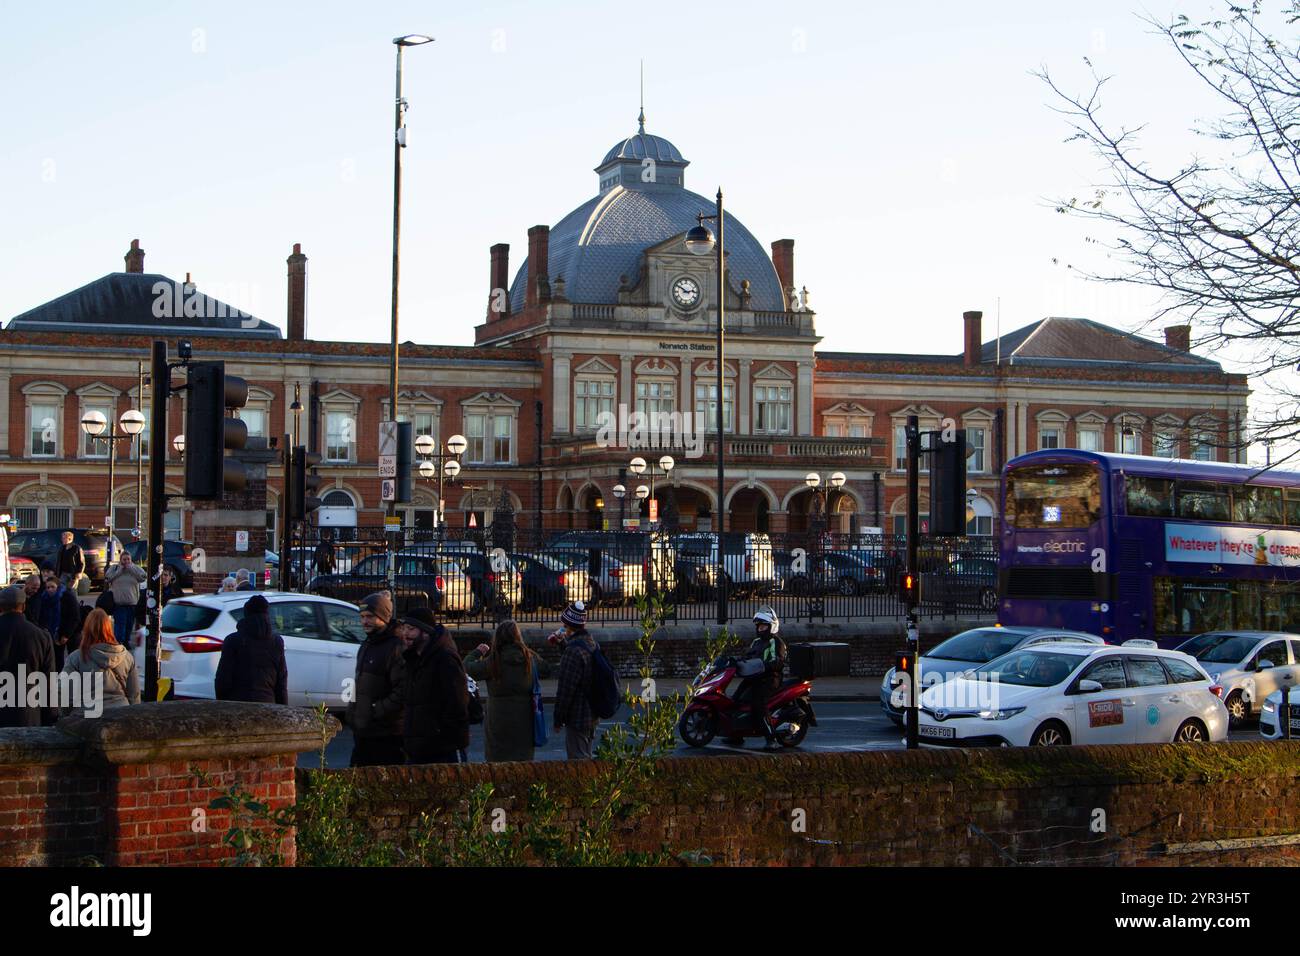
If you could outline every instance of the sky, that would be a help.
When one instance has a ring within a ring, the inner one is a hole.
[[[710,197],[721,185],[729,208],[763,243],[793,238],[797,284],[807,287],[824,350],[959,353],[964,309],[983,309],[986,339],[1050,315],[1082,316],[1131,330],[1148,323],[1156,303],[1146,290],[1088,283],[1071,267],[1101,264],[1087,224],[1053,212],[1054,199],[1088,195],[1101,177],[1097,159],[1075,142],[1036,70],[1047,66],[1065,89],[1085,91],[1091,83],[1086,59],[1109,77],[1104,115],[1144,129],[1146,154],[1175,161],[1193,147],[1186,130],[1212,104],[1141,17],[1223,10],[1205,0],[1170,8],[1131,0],[901,4],[849,2],[539,2],[423,3],[145,2],[31,4],[0,0],[0,218],[6,238],[0,258],[0,319],[4,320],[122,267],[129,240],[140,239],[149,272],[193,277],[199,289],[284,327],[286,258],[298,242],[309,257],[308,334],[311,338],[387,341],[390,303],[394,36],[423,32],[436,41],[405,53],[408,143],[403,159],[401,339],[470,345],[487,303],[490,245],[509,242],[512,274],[526,256],[528,226],[554,223],[598,191],[594,167],[612,145],[635,132],[643,60],[647,130],[670,139],[690,161],[686,187]]]

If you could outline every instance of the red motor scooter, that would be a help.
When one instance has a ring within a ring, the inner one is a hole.
[[[762,732],[751,723],[751,707],[748,700],[738,702],[726,693],[728,687],[737,676],[742,662],[733,657],[723,656],[702,671],[696,681],[697,690],[679,721],[678,731],[684,742],[693,747],[704,747],[717,735],[727,738],[762,737]],[[817,722],[811,703],[812,680],[796,677],[785,681],[769,698],[766,717],[773,727],[776,740],[784,747],[795,747],[804,739],[810,726],[815,726]]]

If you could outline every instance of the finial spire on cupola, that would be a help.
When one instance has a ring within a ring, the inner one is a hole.
[[[640,81],[640,97],[641,105],[638,119],[639,125],[639,133],[645,135],[644,93],[644,59],[641,60]]]

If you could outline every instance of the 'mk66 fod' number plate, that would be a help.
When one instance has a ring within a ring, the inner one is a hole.
[[[943,727],[928,725],[919,725],[918,730],[919,736],[924,737],[950,739],[955,738],[955,729],[951,727]]]

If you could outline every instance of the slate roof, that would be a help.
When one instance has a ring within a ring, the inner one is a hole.
[[[134,333],[185,334],[255,338],[281,338],[280,329],[180,282],[159,274],[112,273],[13,318],[5,328],[11,331],[57,331],[73,333],[100,333],[111,330]]]
[[[1167,371],[1223,373],[1221,365],[1215,361],[1088,319],[1064,317],[1050,317],[1035,322],[981,345],[981,365],[993,365],[998,359],[1000,342],[1000,361],[1007,366],[1085,368],[1095,365],[1121,365]],[[877,362],[963,365],[963,354],[949,355],[858,352],[830,352],[818,351],[818,362]]]

